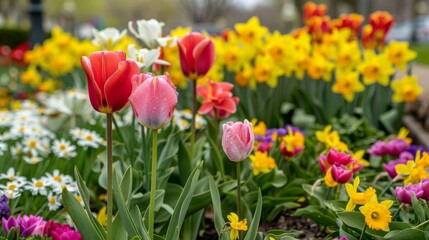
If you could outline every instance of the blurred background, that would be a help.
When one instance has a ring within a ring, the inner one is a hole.
[[[258,16],[262,25],[266,26],[271,30],[277,30],[283,33],[287,32],[296,27],[302,26],[302,6],[308,1],[302,0],[155,0],[48,0],[0,0],[0,44],[14,45],[22,42],[20,38],[29,38],[32,29],[34,34],[39,34],[39,40],[55,26],[58,25],[66,31],[70,32],[81,38],[91,37],[90,27],[101,29],[108,27],[115,27],[121,30],[127,28],[128,21],[133,20],[154,18],[165,23],[164,33],[178,26],[193,26],[194,30],[199,30],[203,29],[211,33],[217,33],[226,28],[232,28],[236,22],[244,22],[252,16]],[[388,40],[392,39],[420,43],[429,42],[429,0],[316,0],[312,2],[327,4],[330,17],[335,18],[344,13],[356,12],[366,17],[372,12],[381,10],[390,12],[395,18],[395,24],[388,36]]]

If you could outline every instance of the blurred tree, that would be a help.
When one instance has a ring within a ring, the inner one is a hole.
[[[216,21],[220,16],[223,16],[230,5],[231,2],[228,0],[180,0],[191,21],[195,23],[212,23]]]

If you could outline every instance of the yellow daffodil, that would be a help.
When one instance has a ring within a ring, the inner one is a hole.
[[[338,52],[335,57],[335,62],[337,67],[342,70],[352,70],[356,68],[360,62],[361,60],[361,54],[358,43],[357,41],[351,41],[353,42],[344,43],[339,46],[339,48]]]
[[[358,72],[346,71],[337,71],[336,75],[336,79],[334,84],[332,87],[332,91],[339,94],[343,95],[343,96],[347,102],[351,102],[354,100],[355,94],[356,93],[364,91],[364,86],[359,80],[359,76]]]
[[[255,81],[251,82],[251,86],[254,90],[256,87],[256,83],[266,83],[268,86],[273,88],[277,86],[278,77],[281,75],[281,71],[276,65],[273,59],[268,55],[258,55],[255,60],[255,62],[253,72],[253,76],[254,80]]]
[[[323,78],[323,80],[327,81],[327,82],[331,80],[331,74],[334,66],[333,66],[332,62],[329,61],[324,57],[318,54],[314,54],[311,58],[311,59],[312,60],[308,61],[307,72],[310,78],[314,80],[318,80]]]
[[[364,153],[365,155],[365,150],[359,150],[353,153],[352,154],[352,158],[357,160],[357,162],[351,167],[357,166],[363,164],[364,167],[366,167],[370,165],[370,164],[367,160],[363,159]]]
[[[239,239],[239,231],[247,231],[248,229],[247,223],[247,219],[242,219],[244,220],[240,221],[238,215],[232,212],[227,216],[227,217],[230,222],[229,222],[231,229],[230,235],[230,239],[233,240]]]
[[[276,164],[274,158],[270,157],[269,157],[267,152],[261,152],[257,151],[254,155],[250,155],[249,157],[252,163],[253,174],[256,176],[260,174],[261,173],[266,173],[275,168]]]
[[[27,68],[27,70],[21,73],[20,78],[22,83],[25,84],[35,87],[42,81],[42,77],[37,70],[35,66],[31,65]]]
[[[259,121],[259,123],[257,119],[253,119],[251,120],[252,126],[252,128],[254,135],[265,136],[266,134],[267,127],[265,123],[263,121]]]
[[[234,27],[238,35],[245,43],[250,44],[257,44],[261,41],[262,37],[268,33],[268,29],[265,27],[261,26],[258,17],[254,16],[249,19],[246,23],[236,23]]]
[[[399,130],[399,131],[397,135],[398,138],[402,139],[407,142],[408,145],[411,145],[412,141],[412,140],[409,136],[408,138],[409,130],[407,128],[403,127]]]
[[[391,83],[391,88],[393,89],[394,93],[391,99],[395,102],[401,102],[410,103],[416,101],[417,97],[421,95],[423,91],[422,87],[419,86],[417,77],[415,76],[411,76],[407,75],[402,78],[403,79],[396,80]]]
[[[243,87],[248,86],[252,77],[253,71],[253,69],[249,63],[244,63],[242,67],[239,71],[235,73],[235,82],[239,85],[237,86]]]
[[[358,188],[360,182],[360,178],[356,177],[354,181],[353,185],[349,183],[346,183],[346,191],[349,197],[350,198],[348,202],[345,210],[348,211],[353,211],[356,205],[363,205],[367,203],[371,199],[374,194],[375,196],[375,189],[371,187],[370,187],[364,192],[357,192],[357,188]]]
[[[426,171],[424,165],[417,165],[415,161],[411,160],[406,162],[408,163],[404,164],[399,164],[395,166],[395,171],[396,169],[397,174],[401,174],[405,176],[404,181],[404,185],[407,185],[413,183],[417,183],[424,179],[429,177],[429,175]],[[420,154],[416,154],[416,158],[420,158]]]
[[[385,54],[381,54],[377,55],[374,51],[369,50],[365,52],[365,59],[358,67],[359,72],[361,72],[363,76],[363,81],[367,86],[376,82],[381,85],[386,86],[389,84],[389,80],[390,76],[395,72],[390,62]]]
[[[298,131],[293,132],[291,128],[288,129],[288,134],[282,138],[282,143],[284,143],[286,150],[286,151],[291,153],[295,152],[296,149],[302,149],[304,146],[304,137],[302,133]]]
[[[365,221],[369,228],[374,230],[378,230],[389,231],[389,224],[392,219],[391,213],[389,209],[393,204],[393,200],[386,200],[379,203],[376,195],[373,195],[369,202],[359,208],[360,212],[365,216]]]
[[[107,211],[106,206],[103,206],[99,211],[97,217],[98,222],[103,226],[107,226]]]
[[[292,44],[284,44],[289,43],[295,41],[291,35],[283,35],[276,31],[271,35],[267,36],[265,45],[264,49],[266,53],[272,58],[277,66],[282,70],[282,74],[284,74],[287,76],[291,76],[294,71],[295,71],[297,63],[296,51],[294,49]]]
[[[400,71],[404,71],[408,62],[416,58],[417,55],[415,51],[409,49],[409,43],[407,42],[400,42],[392,41],[385,47],[384,51],[388,57],[388,58],[393,65],[397,67]]]
[[[323,131],[316,131],[316,137],[318,141],[325,144],[326,148],[327,149],[334,148],[338,150],[339,151],[343,152],[348,150],[348,148],[347,144],[341,141],[340,138],[339,134],[336,130],[332,131],[332,127],[331,125],[327,125],[324,129]]]

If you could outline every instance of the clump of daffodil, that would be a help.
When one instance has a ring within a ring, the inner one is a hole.
[[[277,66],[283,71],[284,75],[290,77],[295,70],[297,64],[296,59],[296,52],[294,49],[292,44],[283,44],[288,43],[295,41],[291,35],[282,35],[277,31],[272,34],[267,36],[266,40],[266,44],[264,45],[264,49],[267,54],[272,58]]]
[[[409,62],[416,58],[417,55],[415,51],[409,49],[409,45],[408,42],[400,42],[392,41],[385,47],[384,51],[391,63],[395,66],[401,71],[404,71],[408,62]]]
[[[359,72],[363,75],[363,81],[367,86],[376,82],[381,85],[386,86],[389,84],[389,80],[390,76],[394,73],[394,69],[391,63],[385,54],[377,54],[371,50],[367,50],[364,55],[365,55],[365,59],[358,67]]]
[[[36,66],[32,65],[30,65],[25,71],[21,73],[20,78],[22,83],[30,86],[35,87],[42,81],[42,77],[38,71],[37,72]]]
[[[248,229],[247,223],[247,219],[244,219],[240,221],[238,216],[236,213],[232,212],[227,216],[227,217],[230,222],[229,221],[230,228],[231,226],[230,235],[230,239],[233,240],[239,239],[239,231],[247,231]]]
[[[364,91],[364,86],[359,80],[359,76],[358,72],[352,71],[337,71],[336,74],[336,79],[334,84],[332,87],[332,91],[340,94],[344,97],[347,102],[351,102],[354,100],[355,94],[356,93]]]
[[[235,81],[240,87],[244,87],[248,86],[252,77],[253,71],[253,69],[249,62],[245,62],[238,72],[235,73]]]
[[[392,87],[394,93],[391,99],[395,102],[400,102],[411,103],[416,101],[418,96],[420,96],[423,92],[423,91],[422,87],[418,84],[418,80],[416,76],[405,75],[402,79],[396,80],[391,83],[391,89]]]
[[[375,189],[371,187],[367,188],[365,192],[358,192],[357,190],[360,182],[360,178],[356,177],[354,181],[353,185],[349,183],[346,183],[346,191],[349,197],[350,198],[348,202],[345,210],[348,211],[353,211],[356,205],[364,205],[368,202],[369,202],[371,198],[375,195],[376,191]]]
[[[392,219],[391,213],[389,209],[393,204],[393,200],[386,200],[379,203],[375,194],[374,194],[368,202],[364,205],[359,208],[360,212],[365,216],[365,221],[369,228],[374,230],[378,230],[389,231],[389,224]]]
[[[332,148],[334,148],[341,152],[344,152],[348,150],[348,148],[347,144],[341,141],[339,133],[335,130],[331,131],[332,129],[332,125],[328,125],[321,131],[316,131],[316,137],[319,142],[325,144],[326,149],[328,150]]]
[[[246,23],[239,23],[235,24],[234,28],[236,31],[238,35],[245,43],[250,45],[257,46],[261,44],[262,43],[262,39],[268,32],[268,28],[265,27],[260,25],[260,22],[258,17],[254,16],[249,19]]]
[[[358,43],[357,41],[351,41],[353,42],[342,43],[339,47],[338,51],[334,59],[335,59],[336,67],[341,70],[352,70],[356,68],[359,64],[361,61],[361,54]]]
[[[267,152],[261,152],[257,151],[254,155],[250,155],[249,157],[252,163],[253,174],[256,176],[260,174],[261,173],[266,173],[275,168],[276,164],[274,158],[270,157],[269,157]]]
[[[265,136],[266,134],[267,128],[266,124],[262,121],[258,121],[257,119],[252,119],[251,121],[252,125],[252,129],[255,136],[259,135],[260,136]]]
[[[425,152],[424,151],[422,155],[419,150],[416,154],[416,155],[414,160],[407,161],[407,163],[405,164],[399,164],[395,166],[395,169],[398,175],[401,174],[404,176],[404,185],[413,184],[417,183],[421,181],[426,178],[429,178],[429,173],[428,175],[427,169],[429,166],[429,154]]]

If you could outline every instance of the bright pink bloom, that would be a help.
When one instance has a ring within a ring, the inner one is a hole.
[[[197,86],[197,95],[203,99],[203,103],[200,108],[198,112],[201,114],[210,114],[210,116],[215,117],[221,119],[228,117],[232,114],[236,112],[239,99],[238,97],[233,97],[231,91],[234,86],[233,84],[225,82],[216,83],[208,80],[208,86]]]
[[[222,147],[224,151],[230,160],[235,162],[239,162],[247,158],[250,154],[253,148],[254,142],[254,136],[252,128],[252,124],[245,118],[244,122],[229,122],[223,125]]]
[[[79,232],[75,230],[73,230],[70,226],[66,224],[62,224],[55,222],[51,220],[46,223],[44,230],[44,235],[46,235],[50,237],[54,240],[82,240],[82,238]]]
[[[339,183],[346,183],[350,181],[352,179],[353,175],[353,170],[349,170],[347,169],[343,166],[332,165],[331,171],[331,175],[334,180]]]
[[[170,121],[177,103],[178,101],[178,93],[176,92],[176,88],[170,79],[167,75],[154,76],[153,74],[141,74],[133,76],[132,80],[132,93],[129,99],[134,112],[139,122],[148,128],[155,129],[159,129],[165,126]]]
[[[42,236],[43,234],[43,230],[46,224],[46,220],[45,222],[42,217],[38,216],[25,216],[21,217],[19,214],[16,218],[12,216],[11,215],[8,219],[2,218],[2,226],[5,233],[5,234],[9,234],[8,233],[12,227],[15,228],[20,228],[20,236],[26,238],[32,236],[38,235]]]
[[[401,187],[400,186],[395,188],[395,193],[397,197],[400,202],[408,204],[412,204],[412,195],[413,193],[416,197],[418,199],[422,197],[424,193],[425,192],[421,189],[420,184],[409,184],[409,185]]]
[[[125,107],[132,90],[131,81],[132,76],[139,73],[140,69],[134,60],[126,60],[126,55],[124,52],[120,51],[114,53],[107,51],[101,51],[92,53],[89,58],[85,56],[81,56],[81,63],[86,74],[87,78],[89,98],[94,109],[99,112],[106,113],[110,113],[118,111]]]
[[[338,150],[332,148],[325,157],[325,155],[323,155],[319,156],[319,163],[321,168],[324,173],[333,165],[348,167],[348,166],[353,164],[357,162],[357,160],[351,158],[353,157],[349,154],[341,152],[336,151]]]
[[[200,33],[195,32],[191,32],[183,37],[178,41],[178,45],[180,57],[181,66],[183,74],[193,80],[200,76],[204,76],[208,72],[215,61],[216,56],[215,53],[215,48],[214,44],[211,40]]]

